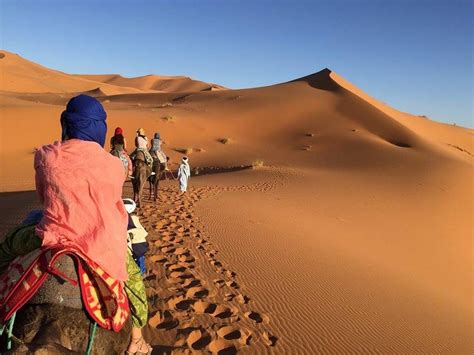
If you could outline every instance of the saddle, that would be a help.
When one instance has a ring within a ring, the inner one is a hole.
[[[145,160],[145,163],[151,168],[152,168],[153,160],[153,158],[147,149],[141,148],[136,148],[134,152],[133,151],[131,155],[130,156],[133,162],[135,160],[138,153],[138,152],[142,152],[144,156]]]
[[[54,284],[60,279],[67,282],[76,289],[60,287],[61,291],[55,296],[59,304],[67,298],[73,308],[77,308],[80,304],[77,296],[77,289],[79,289],[82,301],[82,307],[100,327],[118,332],[123,328],[130,314],[128,299],[122,283],[112,278],[99,266],[78,250],[72,248],[57,247],[46,249],[38,249],[26,255],[18,257],[11,263],[8,268],[0,277],[0,324],[4,324],[24,305],[30,301],[34,303],[44,303],[59,286]],[[50,290],[45,292],[50,296],[37,292],[49,283]],[[66,263],[66,268],[60,266]]]
[[[127,173],[128,175],[129,167],[129,158],[127,154],[123,149],[124,148],[114,148],[110,153],[114,156],[120,159],[123,165],[125,170]]]

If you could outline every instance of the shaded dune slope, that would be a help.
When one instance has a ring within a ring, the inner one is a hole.
[[[397,121],[386,112],[382,111],[379,107],[375,106],[346,87],[341,85],[334,77],[338,78],[337,74],[326,68],[319,72],[296,80],[293,82],[305,82],[309,85],[319,90],[324,90],[336,93],[340,96],[340,100],[335,109],[348,118],[352,120],[360,127],[383,139],[387,142],[399,147],[415,147],[420,148],[424,145],[422,139],[414,132]]]

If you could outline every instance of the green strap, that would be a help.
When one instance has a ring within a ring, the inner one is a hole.
[[[91,323],[89,339],[86,352],[86,355],[90,355],[92,352],[93,344],[96,331],[97,327],[97,322],[93,321],[95,322]]]
[[[1,336],[6,328],[7,341],[6,348],[7,351],[11,350],[12,346],[13,328],[16,316],[16,312],[15,312],[5,325],[1,325],[0,330],[0,334]]]
[[[0,330],[0,335],[2,334],[5,329],[6,327],[7,329],[7,342],[6,347],[7,351],[11,350],[12,346],[13,331],[13,327],[15,322],[16,315],[16,311],[8,321],[6,325],[2,326]],[[94,321],[91,325],[90,330],[90,334],[87,347],[86,354],[89,355],[93,352],[92,351],[95,335],[97,328],[97,323]]]

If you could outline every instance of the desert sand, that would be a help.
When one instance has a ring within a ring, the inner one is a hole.
[[[189,193],[179,197],[176,181],[162,181],[159,202],[146,201],[139,215],[150,235],[146,282],[150,305],[150,323],[145,332],[157,349],[181,352],[187,349],[216,352],[221,349],[233,349],[243,353],[309,354],[322,353],[472,353],[473,130],[401,112],[371,97],[329,69],[285,83],[259,88],[232,90],[184,77],[147,76],[127,79],[119,75],[71,75],[40,66],[5,50],[0,63],[0,112],[1,116],[0,187],[4,194],[0,195],[0,206],[4,219],[0,226],[1,233],[19,221],[27,210],[37,204],[34,193],[21,191],[34,190],[33,154],[36,147],[60,138],[59,116],[70,97],[82,92],[96,97],[103,103],[108,114],[109,138],[116,126],[122,127],[130,143],[138,127],[144,127],[149,137],[158,130],[166,142],[164,148],[176,164],[185,152],[196,175],[191,178]],[[131,194],[130,183],[124,185],[124,197]]]

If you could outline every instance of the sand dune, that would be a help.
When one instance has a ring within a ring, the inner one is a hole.
[[[55,93],[78,92],[87,91],[98,87],[99,83],[47,68],[27,60],[15,54],[5,51],[0,51],[5,55],[0,60],[1,86],[2,91],[21,93]],[[135,89],[131,88],[132,91],[140,91]]]
[[[152,312],[148,334],[155,344],[171,349],[213,350],[231,347],[244,353],[472,353],[471,335],[472,305],[472,279],[473,153],[473,130],[441,123],[395,110],[364,93],[342,77],[328,69],[286,83],[258,88],[211,91],[214,86],[184,77],[148,76],[128,79],[117,75],[70,75],[53,71],[8,53],[0,62],[3,77],[0,95],[2,134],[0,145],[0,185],[3,192],[34,189],[32,159],[35,147],[59,139],[59,116],[69,98],[82,91],[101,99],[108,113],[109,133],[117,126],[123,127],[127,140],[132,143],[136,129],[143,126],[149,135],[159,130],[174,167],[184,152],[189,155],[192,169],[200,174],[192,178],[190,195],[181,199],[176,195],[176,181],[163,182],[160,202],[155,206],[148,200],[141,213],[145,225],[151,232],[152,251],[147,260],[151,272],[146,279]],[[14,197],[4,197],[16,212]],[[242,169],[242,167],[264,164],[263,169]],[[21,194],[17,205],[27,204]]]
[[[218,90],[226,88],[215,84],[210,84],[182,76],[171,77],[152,75],[134,78],[125,78],[119,75],[71,75],[45,67],[27,60],[16,54],[1,50],[2,56],[0,60],[1,86],[2,91],[22,93],[72,93],[93,91],[99,87],[107,96],[122,93],[148,92],[159,91],[165,92]]]
[[[0,52],[5,55],[0,60],[1,86],[2,91],[27,93],[32,92],[40,93],[49,92],[59,92],[88,90],[92,83],[86,80],[79,78],[75,78],[67,74],[55,70],[49,69],[45,67],[29,61],[15,54],[5,51]]]
[[[110,74],[106,75],[75,75],[75,76],[91,80],[124,87],[133,87],[144,91],[149,90],[164,92],[204,91],[215,90],[223,90],[225,88],[216,84],[211,84],[196,80],[183,76],[171,76],[149,75],[140,77],[126,78],[116,74]]]

